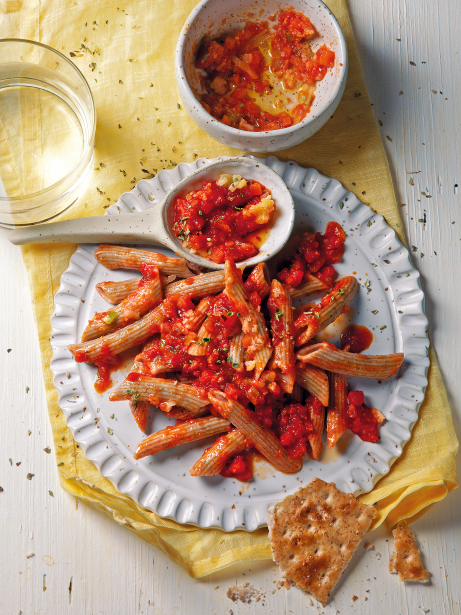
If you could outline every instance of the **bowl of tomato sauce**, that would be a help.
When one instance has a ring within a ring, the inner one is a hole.
[[[301,143],[320,129],[335,111],[344,92],[348,68],[347,48],[343,33],[334,15],[320,0],[294,0],[290,2],[270,0],[202,0],[190,14],[179,36],[175,54],[175,75],[180,96],[189,115],[203,131],[216,140],[239,149],[260,153],[278,151]]]

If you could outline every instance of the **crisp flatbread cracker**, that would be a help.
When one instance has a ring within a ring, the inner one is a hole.
[[[326,483],[319,479],[314,479],[310,484],[268,509],[268,523],[273,559],[280,567],[284,577],[302,590],[310,592],[317,600],[325,603],[370,525],[376,513],[373,507],[359,503],[353,495],[344,493],[338,490],[334,483]]]
[[[412,531],[405,520],[398,523],[396,528],[392,531],[394,538],[394,549],[389,561],[389,571],[392,573],[398,573],[400,581],[412,581],[425,582],[429,581],[429,571],[425,569],[422,563],[419,549],[418,548]]]

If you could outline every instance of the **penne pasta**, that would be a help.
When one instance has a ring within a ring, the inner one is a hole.
[[[245,371],[244,362],[244,350],[242,342],[245,334],[241,330],[237,335],[233,336],[230,341],[228,357],[229,357],[229,361],[237,372],[241,372]]]
[[[303,404],[304,397],[303,388],[298,382],[294,382],[293,389],[289,397],[291,403],[298,403]]]
[[[140,430],[144,431],[146,427],[149,412],[150,412],[151,403],[148,401],[137,401],[129,400],[129,407],[134,418]]]
[[[131,293],[117,306],[107,311],[96,314],[89,322],[82,335],[82,342],[92,340],[120,329],[138,320],[162,301],[162,290],[158,268],[154,268],[150,273],[149,278],[141,280],[136,290]]]
[[[194,412],[178,407],[174,406],[169,409],[167,416],[174,419],[183,421],[188,420],[202,416],[210,414],[209,407],[202,408],[200,411]]]
[[[316,460],[320,458],[323,448],[322,437],[325,421],[325,407],[314,400],[313,404],[308,402],[307,406],[309,410],[309,417],[313,427],[313,431],[307,435],[310,446],[312,459]]]
[[[348,382],[348,377],[342,374],[330,373],[330,402],[327,413],[327,445],[332,448],[347,429],[347,404]]]
[[[291,287],[287,287],[287,290],[292,300],[305,296],[326,291],[330,288],[320,280],[314,276],[307,272],[305,275],[306,280],[299,286],[295,288]]]
[[[142,277],[136,277],[128,280],[118,281],[117,282],[111,281],[103,282],[96,284],[96,290],[102,298],[112,304],[117,305],[127,297],[131,293],[137,289]],[[167,276],[160,274],[160,281],[163,288],[175,280],[176,276],[172,275]]]
[[[280,385],[283,391],[287,393],[291,393],[296,378],[294,365],[295,361],[293,331],[292,303],[287,291],[279,281],[274,279],[271,284],[268,302],[268,307],[271,318],[271,327],[273,350],[273,354],[270,363],[270,369],[275,370],[279,369],[284,376],[280,381]]]
[[[159,326],[165,319],[161,305],[151,311],[138,321],[131,324],[118,331],[97,339],[78,344],[72,344],[67,347],[77,362],[95,363],[95,362],[107,360],[107,358],[120,353],[141,343],[155,333],[159,331]]]
[[[251,441],[257,450],[262,454],[278,469],[283,472],[290,473],[297,472],[302,466],[302,460],[289,457],[286,451],[279,441],[273,434],[262,427],[253,417],[253,413],[237,402],[229,399],[221,391],[215,390],[208,394],[209,399],[213,406],[239,430],[243,432]]]
[[[235,308],[239,316],[244,334],[243,345],[247,339],[249,344],[246,348],[247,355],[250,360],[251,368],[255,367],[255,378],[257,381],[264,370],[272,354],[272,348],[268,331],[263,316],[253,305],[249,299],[247,292],[241,278],[241,274],[239,270],[232,261],[227,260],[225,264],[225,278],[226,282],[225,291],[230,300],[235,304]],[[254,366],[252,359],[254,359]]]
[[[134,459],[137,460],[180,445],[197,441],[223,432],[230,431],[231,427],[230,423],[225,419],[213,416],[208,416],[202,418],[192,419],[174,426],[168,427],[151,435],[142,441],[135,450]]]
[[[119,304],[122,301],[131,293],[137,289],[142,277],[137,277],[126,280],[116,282],[112,281],[103,282],[96,284],[96,290],[103,299],[115,305]]]
[[[160,407],[164,404],[171,407],[176,405],[192,412],[199,412],[209,404],[205,391],[197,387],[181,383],[176,380],[169,380],[138,374],[133,374],[137,377],[132,380],[128,378],[111,393],[109,397],[110,401],[131,400],[150,401],[152,404]]]
[[[324,406],[328,406],[329,400],[329,383],[328,376],[325,371],[316,367],[310,365],[297,363],[296,366],[296,382],[302,387],[319,400]]]
[[[211,476],[218,475],[224,468],[227,462],[233,457],[244,450],[249,447],[246,436],[241,431],[234,429],[227,434],[218,438],[213,446],[205,450],[202,456],[189,471],[190,476]]]
[[[306,326],[307,328],[297,336],[296,345],[299,346],[307,342],[324,329],[335,320],[350,303],[358,292],[359,285],[356,279],[352,276],[345,276],[339,280],[327,295],[311,310],[303,314],[296,320],[295,325],[296,331],[301,327]]]
[[[334,345],[324,342],[305,347],[299,350],[296,356],[299,361],[336,373],[352,377],[374,378],[381,380],[385,380],[396,374],[403,361],[404,357],[403,353],[396,353],[388,355],[366,355],[347,352],[337,349]]]
[[[197,275],[193,277],[188,277],[187,279],[178,281],[168,285],[165,289],[164,293],[166,297],[176,294],[183,295],[188,295],[192,298],[196,297],[200,297],[217,294],[223,291],[225,286],[225,276],[223,270],[219,270]]]
[[[168,257],[159,253],[127,247],[107,245],[103,244],[96,249],[94,255],[97,261],[109,269],[127,269],[140,270],[143,264],[152,265],[158,268],[164,275],[175,275],[182,278],[187,278],[191,276],[191,272],[188,267],[185,259],[174,257]]]
[[[257,292],[261,299],[262,300],[269,294],[271,281],[268,268],[266,263],[258,263],[251,272],[244,284],[245,287],[248,293]]]

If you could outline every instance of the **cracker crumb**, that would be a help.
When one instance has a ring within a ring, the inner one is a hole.
[[[375,549],[374,545],[370,542],[366,542],[364,545],[364,549],[367,550],[373,550]]]
[[[358,596],[354,595],[352,598],[352,602],[353,600],[354,602],[358,600]]]
[[[408,581],[429,582],[429,572],[422,564],[420,552],[415,540],[413,533],[406,520],[403,520],[398,523],[396,528],[392,531],[394,538],[394,549],[389,561],[389,572],[393,574],[398,573],[400,581]]]
[[[238,601],[238,600],[244,603],[251,603],[254,599],[257,603],[263,596],[262,593],[247,582],[242,585],[233,585],[228,588],[226,592],[226,596],[234,602]]]

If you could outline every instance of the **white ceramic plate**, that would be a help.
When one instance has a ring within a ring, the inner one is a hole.
[[[305,169],[292,162],[285,163],[272,156],[263,161],[282,176],[293,194],[297,210],[294,235],[309,230],[324,231],[327,222],[333,219],[342,225],[347,235],[345,254],[340,264],[335,266],[339,275],[355,275],[362,285],[349,313],[341,317],[341,322],[330,326],[323,337],[335,342],[338,334],[350,321],[367,326],[375,335],[368,354],[405,353],[405,359],[397,377],[381,383],[373,380],[351,379],[351,388],[364,390],[367,403],[381,409],[387,420],[381,427],[379,443],[367,443],[347,432],[334,449],[326,448],[320,461],[305,460],[303,469],[296,475],[283,475],[264,462],[257,463],[254,479],[249,484],[223,477],[193,478],[187,473],[210,441],[179,447],[136,462],[132,453],[143,437],[131,415],[127,402],[108,402],[108,393],[100,395],[95,392],[93,382],[96,370],[94,366],[76,363],[67,349],[68,344],[78,342],[88,320],[98,311],[106,310],[108,304],[101,299],[94,288],[98,281],[127,279],[135,275],[133,271],[107,270],[94,260],[94,245],[81,245],[73,255],[55,299],[55,313],[52,319],[53,374],[60,405],[75,439],[103,475],[111,481],[118,491],[131,497],[140,505],[164,517],[205,527],[254,530],[265,525],[267,508],[315,477],[335,482],[340,490],[357,494],[369,491],[380,476],[386,474],[410,437],[427,384],[428,352],[427,321],[424,312],[424,296],[419,283],[419,273],[414,269],[408,253],[386,222],[336,180],[327,178],[313,169]],[[140,181],[134,190],[124,195],[107,213],[138,211],[154,206],[177,181],[209,161],[200,159],[192,163],[182,163],[173,169],[161,171],[154,179]],[[146,434],[175,422],[152,408]],[[126,368],[113,375],[114,387],[122,381],[130,369],[128,361]],[[283,251],[275,259],[283,259]]]

